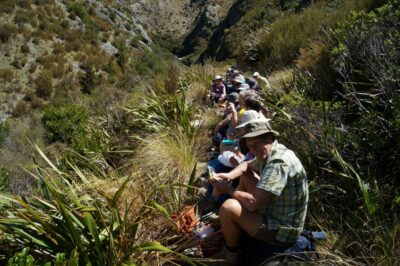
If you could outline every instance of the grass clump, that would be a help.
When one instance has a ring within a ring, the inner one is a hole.
[[[50,98],[52,94],[53,90],[53,84],[52,80],[53,80],[51,72],[47,71],[42,71],[35,81],[36,89],[36,95],[39,97],[46,99]]]

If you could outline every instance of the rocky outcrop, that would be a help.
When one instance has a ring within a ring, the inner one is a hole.
[[[214,58],[218,60],[222,60],[226,59],[229,55],[229,53],[226,48],[225,41],[224,36],[225,38],[225,30],[229,28],[239,21],[242,16],[244,11],[240,10],[240,6],[243,0],[238,0],[231,6],[229,11],[223,21],[219,24],[217,29],[213,33],[213,34],[209,40],[207,47],[201,55],[200,54],[199,60],[202,61],[206,58],[210,57]]]
[[[129,9],[133,17],[135,17],[138,23],[146,27],[147,32],[160,36],[163,41],[167,44],[172,51],[180,57],[188,56],[194,53],[198,55],[207,47],[208,43],[214,32],[227,15],[231,7],[236,1],[234,0],[174,0],[167,1],[161,0],[141,0],[130,2]]]

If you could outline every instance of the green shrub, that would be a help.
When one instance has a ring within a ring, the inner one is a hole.
[[[20,24],[29,23],[31,20],[35,18],[35,16],[33,12],[29,10],[19,9],[18,8],[15,14],[14,21],[16,24]]]
[[[0,27],[0,39],[2,43],[6,43],[12,35],[16,34],[17,32],[17,28],[15,25],[7,24],[1,24]]]
[[[97,79],[93,69],[91,66],[85,66],[85,65],[81,67],[84,71],[85,72],[81,78],[80,79],[81,91],[86,94],[91,94],[92,90],[96,87],[97,83]]]
[[[0,6],[0,12],[5,13],[12,13],[14,11],[15,5],[15,0],[2,0]]]
[[[83,133],[85,128],[88,124],[89,119],[89,115],[85,108],[78,105],[71,104],[59,107],[52,106],[45,109],[42,121],[47,132],[48,139],[52,142],[56,141],[60,141],[68,143],[72,143],[73,140],[76,134],[80,134]]]
[[[51,72],[47,71],[42,71],[35,81],[36,89],[36,95],[39,97],[46,99],[50,97],[53,91],[52,76]]]
[[[29,108],[29,107],[25,101],[22,100],[18,102],[13,112],[13,115],[16,117],[20,117],[24,115],[28,112]]]
[[[22,53],[26,53],[25,54],[30,52],[30,49],[27,43],[25,43],[21,45],[20,49]]]
[[[16,1],[16,5],[22,8],[29,9],[31,9],[31,1],[29,0],[16,0],[15,3]]]
[[[317,39],[326,22],[327,14],[322,10],[317,10],[311,9],[299,14],[294,14],[283,18],[273,23],[270,31],[262,36],[259,46],[260,59],[262,63],[271,67],[276,66],[283,66],[289,63],[297,57],[300,48],[305,47],[311,39]]]
[[[9,134],[10,130],[10,126],[8,122],[6,121],[4,122],[0,122],[0,147],[2,147],[2,144]]]
[[[10,82],[12,81],[14,77],[14,73],[13,69],[0,69],[0,80],[4,82]]]
[[[4,168],[0,166],[0,191],[4,191],[7,190],[8,186],[9,186],[10,180],[8,171]]]
[[[353,115],[347,119],[354,124],[351,131],[354,135],[352,152],[357,154],[357,161],[367,169],[375,173],[379,178],[391,180],[400,173],[400,168],[397,163],[400,158],[397,152],[400,148],[399,137],[399,123],[400,115],[398,111],[400,107],[399,85],[400,81],[400,44],[399,40],[400,32],[400,1],[394,0],[373,12],[367,13],[354,13],[348,21],[335,30],[334,34],[335,46],[332,50],[332,57],[333,67],[339,75],[342,84],[341,97],[345,99]]]
[[[61,22],[61,26],[63,29],[67,29],[69,26],[69,21],[68,20],[64,20]]]
[[[159,73],[166,73],[168,66],[174,59],[173,55],[165,49],[158,46],[153,46],[151,51],[146,51],[136,58],[134,58],[133,66],[137,73],[143,75],[153,75]]]
[[[38,64],[34,62],[32,62],[29,67],[28,71],[30,72],[28,73],[32,73],[31,74],[35,72],[37,68]]]
[[[27,58],[25,57],[21,57],[17,56],[19,57],[14,57],[14,59],[11,63],[11,65],[18,69],[22,69],[25,65],[27,61]]]
[[[345,0],[340,2],[330,1],[320,1],[315,3],[300,13],[295,13],[277,18],[271,25],[269,30],[261,35],[255,57],[269,70],[289,64],[299,55],[301,48],[306,48],[311,43],[317,41],[324,41],[327,34],[332,27],[341,22],[354,10],[363,10],[371,7],[370,1],[366,0],[349,1]],[[293,6],[290,10],[298,8]]]

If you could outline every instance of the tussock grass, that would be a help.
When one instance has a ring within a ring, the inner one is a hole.
[[[196,138],[189,138],[187,134],[181,129],[177,128],[172,131],[154,135],[142,140],[142,145],[138,152],[139,156],[136,157],[133,162],[141,167],[142,171],[146,173],[156,173],[158,176],[179,181],[183,181],[189,176],[198,160],[204,159],[205,152],[205,148],[204,144]],[[202,134],[201,129],[196,134]]]
[[[193,102],[199,104],[203,104],[206,98],[207,93],[210,87],[213,73],[213,67],[207,63],[203,65],[196,65],[186,69],[183,73],[181,77],[180,82],[182,89],[185,90],[187,99],[189,102]]]

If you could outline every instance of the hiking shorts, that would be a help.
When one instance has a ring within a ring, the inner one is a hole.
[[[278,230],[268,230],[265,220],[262,225],[257,232],[253,237],[258,240],[272,246],[287,247],[285,246],[289,247],[293,245],[295,243],[286,243],[276,240],[276,236],[278,232]]]

